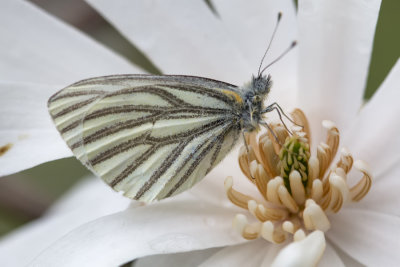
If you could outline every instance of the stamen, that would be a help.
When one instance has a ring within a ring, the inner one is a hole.
[[[278,189],[278,192],[279,198],[284,205],[288,208],[290,212],[295,213],[297,213],[299,209],[298,205],[296,203],[292,197],[289,193],[286,187],[282,185],[280,185]]]
[[[330,228],[330,223],[325,213],[321,208],[320,206],[316,204],[314,200],[310,199],[309,198],[306,202],[306,207],[304,210],[303,215],[305,227],[309,230],[320,230],[325,232],[326,231]]]
[[[258,204],[255,200],[250,200],[248,203],[248,209],[259,221],[264,222],[268,220],[278,221],[284,219],[288,216],[288,212],[286,210],[278,208],[267,208],[263,205],[262,204]]]
[[[260,233],[261,228],[261,224],[259,223],[249,224],[246,216],[242,214],[237,214],[233,221],[233,228],[237,230],[240,234],[241,232],[242,237],[248,240],[252,240],[258,238]]]
[[[307,119],[305,115],[302,110],[301,110],[297,108],[291,112],[291,115],[295,123],[303,126],[302,131],[306,134],[305,137],[307,138],[309,146],[310,144],[311,146],[311,134],[309,124]]]
[[[250,172],[249,162],[251,162],[255,160],[256,158],[253,148],[250,146],[248,146],[249,150],[249,153],[247,153],[247,151],[245,147],[241,147],[239,153],[239,165],[242,171],[251,182],[252,180],[252,178]]]
[[[271,177],[275,177],[279,175],[280,173],[280,168],[278,167],[279,159],[278,155],[275,152],[274,146],[273,143],[270,138],[266,135],[260,137],[260,141],[259,146],[261,161],[262,165],[264,166],[266,171],[269,175]]]
[[[283,231],[275,228],[274,224],[270,221],[267,221],[263,223],[261,229],[261,236],[265,239],[271,242],[276,244],[285,241],[286,237]]]
[[[300,229],[296,231],[293,238],[295,242],[297,242],[305,239],[306,237],[306,236],[305,232],[301,229]]]
[[[247,209],[248,201],[252,199],[252,198],[233,189],[233,178],[230,176],[225,179],[224,184],[225,189],[227,196],[232,203],[239,207]]]
[[[267,189],[267,200],[272,203],[280,205],[281,203],[278,193],[278,189],[282,184],[283,186],[283,179],[279,176],[276,177],[268,182]]]
[[[317,179],[313,181],[311,193],[311,197],[315,202],[319,203],[323,196],[323,187],[322,182],[318,179]]]
[[[290,221],[285,221],[284,223],[283,221],[282,228],[283,230],[289,233],[294,234],[295,230],[295,228],[294,224]]]
[[[351,170],[353,163],[353,158],[350,153],[346,148],[342,148],[341,151],[341,156],[340,160],[337,165],[339,167],[343,169],[346,173],[346,174]]]
[[[258,189],[264,198],[266,197],[267,184],[268,182],[271,178],[268,176],[263,167],[261,164],[257,163],[257,161],[253,161],[250,165],[250,172]]]
[[[273,144],[274,149],[276,154],[279,154],[279,152],[281,149],[281,144],[283,144],[289,135],[288,131],[281,125],[279,124],[271,124],[271,127],[278,139],[279,143],[278,143],[274,141]],[[273,137],[271,132],[268,132],[269,138],[271,140],[275,140],[275,138]]]
[[[359,160],[354,163],[355,168],[364,174],[363,175],[363,176],[359,182],[354,186],[350,189],[351,199],[354,201],[360,201],[369,191],[371,187],[372,181],[372,177],[370,173],[369,166],[364,162],[360,160]]]
[[[302,205],[305,201],[305,191],[300,174],[298,171],[292,171],[289,176],[290,184],[291,190],[292,188],[292,195],[294,199],[298,205]]]
[[[227,177],[224,184],[227,196],[233,204],[247,210],[258,222],[249,224],[245,215],[239,214],[235,217],[233,224],[245,239],[255,239],[261,237],[274,243],[281,243],[291,234],[296,242],[303,240],[317,232],[329,230],[330,224],[326,212],[337,213],[349,201],[360,201],[370,190],[372,180],[368,165],[361,161],[354,162],[354,167],[363,173],[363,177],[351,189],[347,182],[347,177],[353,165],[353,158],[347,149],[341,149],[339,161],[335,164],[331,164],[338,149],[339,139],[339,132],[335,124],[329,121],[323,121],[323,125],[327,130],[326,142],[318,144],[317,155],[311,157],[310,150],[310,133],[307,119],[301,110],[295,110],[292,115],[295,122],[305,127],[294,127],[293,135],[289,136],[284,127],[279,124],[270,124],[271,128],[278,138],[277,142],[270,132],[266,132],[258,137],[256,132],[244,135],[250,148],[241,147],[239,158],[239,165],[245,175],[257,188],[264,199],[257,201],[252,197],[233,189],[233,177]],[[307,237],[306,236],[307,231],[315,231]]]
[[[317,158],[313,156],[311,156],[308,162],[308,174],[309,184],[310,186],[313,182],[313,181],[317,179],[319,174],[319,162]]]
[[[345,181],[342,177],[333,172],[329,177],[329,182],[331,186],[332,191],[332,195],[331,200],[329,205],[331,209],[335,214],[339,211],[343,204],[347,202],[349,194],[349,190]]]

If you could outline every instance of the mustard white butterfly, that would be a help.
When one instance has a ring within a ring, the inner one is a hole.
[[[284,114],[276,102],[264,108],[263,103],[272,85],[270,77],[262,74],[269,65],[252,78],[250,83],[242,87],[215,80],[200,77],[176,75],[118,75],[93,78],[77,82],[63,89],[51,97],[48,102],[49,111],[58,130],[76,157],[94,173],[101,178],[116,191],[123,191],[125,196],[147,202],[161,199],[175,195],[190,188],[200,180],[225,157],[235,144],[242,133],[255,131],[261,125],[268,126],[262,119],[263,114],[275,110]]]

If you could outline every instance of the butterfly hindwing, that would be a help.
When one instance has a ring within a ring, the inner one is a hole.
[[[57,128],[77,158],[96,174],[117,191],[124,191],[126,196],[143,201],[150,201],[171,196],[188,189],[204,177],[231,150],[240,133],[238,112],[241,99],[236,86],[204,78],[188,76],[117,75],[89,79],[74,84],[61,91],[49,99],[49,109]]]

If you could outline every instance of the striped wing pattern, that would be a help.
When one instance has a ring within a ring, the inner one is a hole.
[[[239,126],[241,98],[236,86],[200,77],[183,76],[119,75],[89,79],[74,84],[60,91],[49,99],[49,111],[58,130],[77,158],[115,190],[122,191],[128,197],[147,202],[168,197],[188,189],[200,180],[217,164],[221,161],[234,145],[240,132]]]

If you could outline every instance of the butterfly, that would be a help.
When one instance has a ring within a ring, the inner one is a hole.
[[[116,191],[123,191],[125,196],[138,200],[148,202],[173,196],[190,188],[207,175],[229,152],[245,132],[253,132],[263,125],[268,128],[268,124],[263,121],[263,114],[275,110],[281,115],[282,109],[275,103],[265,107],[263,103],[272,86],[271,77],[262,74],[269,65],[260,72],[261,64],[257,75],[252,77],[250,83],[241,87],[215,80],[201,77],[178,75],[117,75],[92,78],[77,82],[63,89],[49,98],[48,105],[49,112],[59,132],[76,157],[88,168]]]

